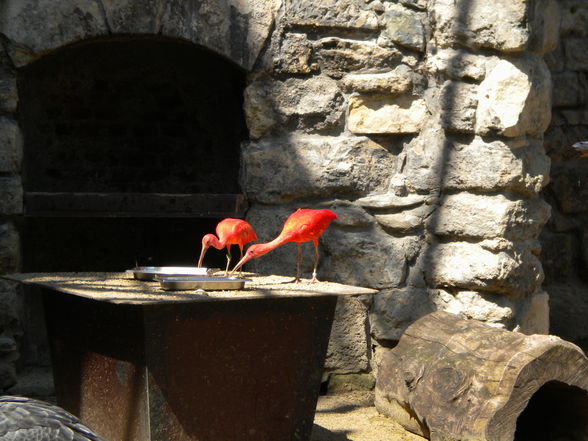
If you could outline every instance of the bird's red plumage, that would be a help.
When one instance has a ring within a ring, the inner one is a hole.
[[[216,236],[212,234],[206,234],[202,239],[202,248],[200,257],[198,263],[198,267],[202,266],[203,259],[207,250],[211,246],[219,250],[226,247],[229,258],[227,264],[227,272],[230,261],[230,247],[233,245],[238,245],[242,254],[244,245],[252,241],[257,240],[256,234],[250,224],[242,219],[226,218],[219,222],[216,227]]]
[[[322,235],[333,220],[337,218],[336,214],[330,210],[326,209],[298,209],[287,218],[280,234],[274,239],[268,243],[256,244],[249,247],[245,255],[235,267],[233,271],[240,269],[245,263],[253,258],[259,257],[288,242],[294,242],[298,244],[309,241],[313,242],[315,249],[315,263],[313,273],[313,281],[316,281],[316,270],[318,259],[318,239]],[[299,268],[300,259],[298,259],[298,270]],[[298,273],[296,280],[299,280]]]

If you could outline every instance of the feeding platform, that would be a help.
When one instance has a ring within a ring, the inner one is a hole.
[[[44,302],[58,404],[78,416],[98,433],[111,441],[230,441],[238,440],[272,441],[309,440],[337,296],[373,294],[374,290],[326,282],[294,284],[288,277],[245,275],[250,280],[242,290],[197,292],[163,291],[158,283],[140,281],[125,273],[30,273],[4,276],[12,280],[36,287]]]

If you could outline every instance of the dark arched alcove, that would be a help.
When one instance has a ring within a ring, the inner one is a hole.
[[[242,106],[245,73],[233,63],[210,51],[184,42],[150,37],[96,39],[74,44],[50,53],[18,71],[19,121],[24,139],[23,177],[25,216],[21,224],[23,271],[122,270],[137,265],[166,265],[193,264],[198,254],[201,234],[212,231],[219,218],[243,216],[245,206],[238,184],[240,145],[247,135]],[[223,265],[223,255],[211,253],[212,264]]]
[[[588,394],[585,390],[556,381],[550,381],[543,385],[531,398],[526,407],[517,420],[516,430],[514,440],[519,441],[588,441]]]

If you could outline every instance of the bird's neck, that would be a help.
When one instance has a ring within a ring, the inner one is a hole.
[[[286,237],[282,237],[281,235],[271,241],[266,243],[259,244],[257,249],[258,253],[261,251],[260,255],[266,254],[267,253],[282,245],[288,241]]]
[[[211,246],[219,250],[225,247],[225,242],[227,241],[222,241],[218,239],[218,237],[212,234],[208,234],[206,238],[206,244],[207,246]]]

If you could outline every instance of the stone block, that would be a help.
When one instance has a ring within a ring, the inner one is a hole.
[[[425,13],[418,13],[410,9],[400,5],[387,3],[385,11],[381,19],[383,23],[383,31],[388,38],[393,42],[409,49],[421,52],[425,50],[425,31],[423,22],[426,18]]]
[[[541,144],[522,139],[486,141],[481,137],[477,137],[465,143],[454,137],[444,139],[444,135],[435,130],[424,130],[406,149],[406,163],[403,171],[411,187],[422,192],[441,188],[445,190],[472,190],[485,192],[510,191],[526,196],[534,197],[548,183],[550,161]]]
[[[411,92],[413,84],[412,79],[412,71],[407,65],[402,65],[390,72],[371,74],[351,74],[342,78],[342,83],[346,91],[350,92],[369,93],[377,93],[389,95],[397,95]]]
[[[16,112],[18,101],[18,94],[16,80],[16,74],[12,72],[0,71],[0,111],[7,113],[11,113]]]
[[[566,69],[571,71],[588,72],[588,59],[585,55],[585,51],[588,44],[588,38],[572,38],[571,37],[563,39],[563,44],[566,58],[565,59],[565,65]]]
[[[514,318],[516,310],[516,302],[500,294],[485,293],[476,291],[458,291],[453,293],[443,290],[438,290],[434,300],[437,309],[461,316],[463,318],[482,321],[491,326],[499,328],[509,328]]]
[[[313,45],[313,54],[312,63],[316,62],[322,72],[335,78],[340,78],[344,75],[353,72],[375,73],[389,70],[391,66],[398,64],[402,60],[403,55],[398,49],[382,47],[375,43],[370,41],[362,41],[338,38],[336,37],[328,37],[317,40]]]
[[[357,29],[364,30],[377,30],[378,26],[377,14],[367,6],[365,2],[358,0],[308,0],[300,1],[288,2],[284,11],[283,21],[285,25],[291,27],[296,26],[322,28]]]
[[[452,0],[436,0],[432,8],[433,19],[436,24],[433,38],[436,45],[442,47],[448,47],[456,44],[465,45],[472,48],[487,48],[505,52],[524,51],[529,39],[529,29],[527,23],[527,0],[499,0],[492,2],[484,0],[473,0],[463,3]]]
[[[541,57],[529,55],[513,60],[501,60],[489,73],[479,86],[478,93],[478,106],[476,114],[476,133],[484,135],[500,135],[511,137],[542,134],[547,128],[551,119],[551,87],[550,72]]]
[[[315,198],[330,198],[335,194],[344,194],[361,196],[378,191],[383,191],[387,186],[396,163],[396,157],[383,146],[367,138],[361,137],[339,137],[291,136],[287,138],[265,138],[256,142],[252,142],[242,148],[242,164],[243,168],[242,187],[252,201],[276,204],[298,199]]]
[[[297,74],[308,74],[318,69],[317,63],[311,64],[312,48],[312,44],[305,34],[297,33],[286,33],[280,42],[279,47],[273,57],[273,65],[275,70],[280,73]]]
[[[35,52],[44,52],[70,43],[95,37],[108,35],[108,26],[99,3],[94,0],[66,0],[57,2],[52,0],[8,0],[3,3],[0,25],[3,34],[18,45],[24,46]]]
[[[527,49],[541,55],[551,52],[557,48],[560,37],[561,10],[558,0],[535,0],[529,5],[530,26],[531,32],[529,42]]]
[[[536,290],[543,280],[543,274],[540,262],[524,243],[515,243],[511,250],[497,251],[490,251],[479,244],[466,242],[434,243],[426,252],[427,258],[426,276],[430,286],[442,288],[456,288],[465,290],[486,291],[516,296],[530,293]]]
[[[423,227],[425,220],[433,211],[435,206],[425,204],[418,207],[390,214],[375,214],[375,219],[385,230],[403,234],[415,231]]]
[[[517,315],[517,325],[515,330],[522,333],[530,335],[533,334],[549,334],[549,294],[543,290],[539,290],[528,296],[526,296],[520,309],[520,311]]]
[[[445,48],[439,49],[432,53],[427,53],[426,66],[432,72],[444,73],[452,79],[481,81],[485,76],[488,69],[493,67],[499,60],[497,56],[489,56],[472,53],[464,49]]]
[[[196,2],[190,2],[179,0],[168,1],[161,19],[160,33],[165,36],[184,39],[213,50],[227,57],[245,69],[250,70],[253,66],[274,25],[276,14],[282,0],[254,0],[245,2],[238,0],[208,0]]]
[[[21,178],[17,176],[5,176],[0,178],[0,214],[5,215],[18,215],[23,213],[23,190]]]
[[[588,177],[586,171],[586,164],[572,161],[567,161],[554,164],[551,178],[552,182],[550,187],[555,197],[562,212],[568,214],[572,214],[588,212]]]
[[[476,110],[478,102],[477,91],[477,86],[463,82],[453,81],[447,81],[442,86],[440,94],[441,106],[441,120],[444,128],[452,132],[473,133],[474,129]]]
[[[404,95],[397,97],[383,98],[363,95],[365,96],[350,96],[349,103],[348,129],[353,133],[360,134],[399,134],[418,133],[423,126],[429,114],[424,99]]]
[[[22,157],[22,137],[17,122],[11,119],[0,117],[0,172],[7,173],[16,173],[20,172]]]
[[[421,317],[438,309],[434,300],[438,294],[438,290],[428,290],[423,288],[405,287],[407,288],[389,289],[383,290],[374,296],[372,305],[370,309],[369,318],[372,338],[380,342],[393,341],[398,341],[406,328],[412,323]]]
[[[367,320],[367,311],[365,305],[357,297],[340,297],[337,302],[325,363],[325,371],[341,373],[353,373],[366,372],[369,368],[369,357],[370,347]]]
[[[277,81],[267,77],[253,81],[247,87],[244,94],[244,111],[251,138],[257,139],[274,131],[291,131],[292,126],[307,132],[314,132],[332,128],[342,123],[343,109],[343,98],[336,81],[326,76],[316,76],[308,78],[289,78],[284,81]]]
[[[336,200],[328,205],[328,208],[337,213],[338,218],[333,221],[333,224],[349,227],[364,227],[372,225],[374,222],[374,217],[368,213],[365,209],[358,205],[349,201],[343,200]]]
[[[588,4],[583,0],[558,0],[561,8],[561,31],[562,35],[572,35],[585,37],[588,36],[588,30],[586,26],[588,22]]]
[[[588,307],[588,288],[586,284],[576,279],[568,279],[568,280],[544,285],[543,289],[549,293],[549,299],[550,315],[549,319],[550,325],[550,333],[561,337],[572,342],[585,341],[588,337]]]
[[[553,85],[552,98],[552,103],[553,107],[572,107],[580,105],[584,100],[586,93],[586,86],[583,81],[581,81],[579,73],[574,72],[561,72],[557,73],[552,73],[552,81]]]
[[[402,284],[406,276],[408,262],[413,260],[418,253],[420,242],[418,236],[408,236],[397,238],[387,234],[377,227],[350,230],[338,228],[330,228],[324,235],[324,247],[325,251],[324,268],[325,273],[329,274],[329,280],[360,286],[371,287],[377,289],[395,287]]]
[[[109,27],[113,33],[140,34],[150,34],[157,33],[161,25],[160,21],[168,2],[164,0],[121,0],[101,0]]]
[[[0,223],[0,274],[12,273],[17,271],[20,263],[20,240],[18,232],[15,226],[11,223]]]
[[[547,221],[551,212],[549,204],[539,198],[529,199],[516,199],[502,195],[482,195],[463,192],[458,194],[448,195],[443,198],[439,207],[431,218],[428,226],[436,235],[464,238],[492,238],[503,237],[513,240],[525,240],[536,236]]]

